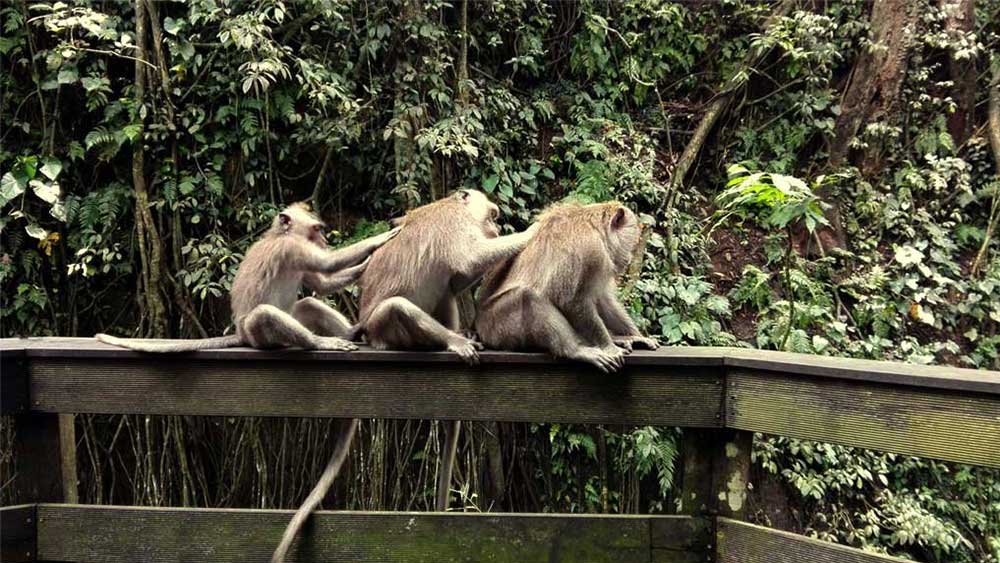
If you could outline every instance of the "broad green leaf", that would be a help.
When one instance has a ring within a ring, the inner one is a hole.
[[[49,211],[50,215],[58,220],[65,222],[67,221],[67,215],[65,207],[62,202],[55,202],[51,207]]]
[[[32,180],[30,184],[36,196],[48,203],[51,204],[58,202],[61,192],[59,184],[55,182],[43,182],[39,180]]]
[[[62,162],[58,159],[49,157],[46,158],[40,172],[46,177],[51,180],[55,180],[58,176],[62,168]]]
[[[25,188],[25,185],[17,180],[11,172],[7,172],[0,180],[0,206],[6,205],[9,202],[23,193]]]
[[[71,67],[68,67],[60,70],[57,76],[57,80],[59,84],[70,84],[76,82],[78,79],[78,72],[75,66]]]
[[[165,17],[163,29],[169,34],[176,35],[179,30],[181,26],[180,21],[170,17]]]
[[[25,229],[26,233],[31,237],[36,239],[41,240],[45,239],[48,235],[48,231],[36,224],[33,223],[26,226]]]
[[[496,175],[492,175],[483,180],[483,187],[484,191],[488,193],[492,193],[496,187],[499,182],[499,177]]]
[[[895,261],[904,266],[909,266],[921,262],[924,258],[924,254],[919,250],[911,246],[907,245],[902,246],[894,245],[894,255]]]

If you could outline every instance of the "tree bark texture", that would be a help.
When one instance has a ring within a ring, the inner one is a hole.
[[[977,77],[975,58],[958,58],[956,50],[952,49],[949,60],[949,72],[953,85],[953,95],[956,105],[956,111],[948,116],[948,127],[949,131],[957,146],[965,143],[972,134],[975,122],[976,83]],[[945,29],[951,42],[960,42],[975,30],[975,0],[940,0],[940,6],[945,15]]]
[[[168,335],[167,311],[163,298],[161,274],[163,270],[163,252],[160,237],[151,212],[144,167],[144,147],[145,119],[140,117],[141,128],[133,149],[132,171],[135,199],[135,218],[141,263],[143,286],[142,298],[148,323],[146,333],[150,337],[164,337]],[[134,91],[136,107],[142,109],[145,100],[146,80],[146,70],[144,62],[148,59],[146,47],[147,35],[147,13],[145,0],[137,0],[135,6],[137,58],[135,65],[135,82]]]

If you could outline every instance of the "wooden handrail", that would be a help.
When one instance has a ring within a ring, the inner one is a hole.
[[[4,412],[177,414],[194,415],[408,418],[586,423],[652,424],[700,428],[729,428],[782,435],[1000,468],[1000,372],[826,357],[733,348],[675,347],[629,355],[623,373],[608,376],[582,364],[555,360],[545,355],[486,351],[482,355],[482,365],[469,367],[446,353],[361,350],[353,353],[288,351],[216,350],[173,356],[155,356],[114,348],[86,338],[0,339]]]

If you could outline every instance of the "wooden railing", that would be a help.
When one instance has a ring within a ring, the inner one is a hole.
[[[114,507],[59,504],[75,498],[75,439],[59,413],[96,413],[441,419],[661,425],[686,427],[682,516],[632,516],[320,512],[293,551],[298,560],[373,561],[756,561],[890,561],[894,559],[743,523],[752,432],[761,432],[1000,468],[1000,373],[729,348],[671,348],[631,354],[622,373],[608,376],[581,365],[534,354],[483,352],[481,366],[468,367],[448,354],[364,350],[352,353],[284,351],[222,350],[168,357],[141,355],[79,338],[0,340],[0,408],[15,421],[16,487],[29,504],[0,510],[4,560],[99,561],[264,561],[277,542],[291,511]]]

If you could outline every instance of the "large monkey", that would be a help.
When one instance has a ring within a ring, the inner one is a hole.
[[[521,251],[533,234],[529,231],[500,237],[496,222],[500,209],[479,191],[463,189],[437,201],[410,211],[401,221],[403,225],[400,236],[373,255],[368,268],[359,281],[361,295],[358,331],[365,333],[373,347],[395,349],[445,349],[456,353],[470,364],[478,364],[478,350],[483,349],[480,343],[460,334],[457,295],[477,282],[489,268]],[[437,487],[436,510],[443,511],[447,508],[451,477],[461,422],[455,421],[445,428],[445,446]]]
[[[478,281],[490,267],[520,252],[531,238],[531,231],[500,237],[496,221],[500,211],[482,192],[463,189],[437,201],[410,211],[400,222],[404,225],[399,236],[373,255],[358,283],[361,289],[359,321],[355,331],[366,334],[373,347],[384,349],[441,349],[453,351],[470,364],[477,363],[481,344],[460,334],[456,295]]]
[[[352,338],[365,333],[373,347],[383,349],[444,349],[455,352],[468,363],[476,365],[481,344],[459,333],[459,321],[456,295],[476,283],[492,265],[514,255],[523,248],[532,235],[529,231],[501,237],[496,222],[500,210],[483,193],[473,190],[460,190],[451,195],[408,212],[405,217],[391,221],[395,225],[402,225],[399,235],[372,256],[358,283],[362,291],[358,324],[353,328]],[[283,562],[299,529],[324,497],[347,453],[346,445],[357,427],[354,421],[345,432],[333,456],[319,481],[285,530],[281,543],[272,556],[272,563]],[[445,428],[445,447],[437,485],[436,510],[443,512],[446,508],[461,422],[454,421]]]
[[[344,338],[351,326],[345,317],[321,301],[311,297],[298,299],[303,284],[321,294],[332,293],[355,281],[365,270],[369,255],[399,233],[397,229],[363,240],[345,248],[329,251],[325,240],[323,223],[302,204],[293,204],[276,216],[269,230],[249,248],[236,274],[230,294],[232,316],[236,329],[235,335],[212,338],[185,340],[126,339],[98,333],[95,338],[103,342],[143,352],[169,353],[242,346],[249,346],[260,349],[290,347],[309,349],[350,351],[358,347]]]
[[[659,345],[655,339],[643,336],[616,297],[615,277],[625,271],[640,237],[640,228],[635,214],[616,202],[590,205],[564,204],[551,208],[539,217],[537,233],[522,252],[489,272],[480,291],[477,330],[484,343],[491,348],[514,350],[540,349],[549,351],[553,356],[588,362],[605,372],[614,372],[623,366],[625,356],[635,345],[655,350]]]

